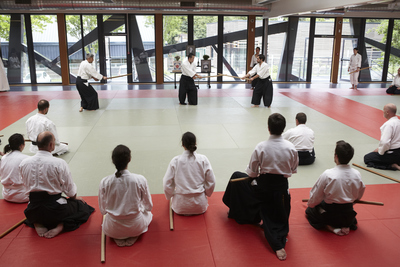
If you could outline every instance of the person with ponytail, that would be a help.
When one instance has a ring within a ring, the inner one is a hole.
[[[185,132],[182,137],[182,146],[184,149],[184,153],[173,158],[170,163],[163,179],[163,186],[165,195],[168,200],[172,199],[172,208],[175,213],[182,215],[191,215],[202,214],[207,210],[208,204],[207,197],[211,196],[214,190],[215,184],[215,177],[210,163],[207,157],[204,155],[196,153],[196,136],[190,132]]]
[[[4,147],[4,152],[5,154],[2,158],[0,162],[0,171],[1,183],[3,186],[3,198],[9,202],[24,203],[29,201],[29,196],[27,192],[27,189],[22,180],[19,170],[19,165],[24,159],[30,156],[22,154],[25,144],[24,137],[20,134],[16,133],[11,136],[8,140],[9,143]]]
[[[112,151],[112,161],[116,168],[116,172],[102,179],[99,188],[99,195],[98,200],[101,213],[106,216],[103,222],[102,228],[105,234],[113,239],[118,246],[132,246],[141,234],[147,232],[148,228],[153,216],[151,212],[153,205],[147,181],[142,175],[134,174],[128,171],[128,165],[131,160],[131,152],[129,148],[123,145],[119,145]]]

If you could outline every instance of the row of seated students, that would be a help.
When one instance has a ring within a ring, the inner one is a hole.
[[[274,113],[268,119],[269,139],[258,144],[252,155],[245,173],[234,172],[222,200],[229,208],[228,217],[234,219],[239,223],[260,224],[267,240],[280,260],[286,260],[285,246],[289,229],[290,201],[287,178],[296,173],[299,162],[298,151],[294,144],[284,139],[282,134],[287,122],[282,114]],[[17,183],[11,185],[3,182],[3,177],[18,177],[20,186],[25,186],[29,196],[29,203],[25,213],[28,225],[35,228],[39,236],[51,238],[63,231],[71,231],[76,229],[89,218],[94,209],[76,195],[76,186],[73,182],[68,166],[64,160],[52,156],[56,138],[49,132],[43,132],[37,137],[38,153],[31,157],[21,154],[25,144],[22,135],[18,134],[11,136],[5,149],[6,155],[1,159],[0,173],[3,185],[3,196],[6,200],[13,201],[9,196],[27,195],[21,191],[17,192]],[[131,159],[131,151],[125,145],[119,145],[112,151],[112,160],[117,170],[115,174],[106,177],[100,182],[98,202],[101,213],[106,216],[102,226],[105,234],[114,239],[118,246],[132,246],[142,233],[146,232],[152,219],[152,202],[146,179],[142,176],[128,172],[128,165]],[[325,228],[338,235],[347,235],[351,229],[356,229],[356,214],[353,208],[353,202],[361,198],[365,189],[360,173],[348,165],[354,153],[354,149],[347,142],[339,141],[336,145],[334,159],[337,166],[324,172],[320,177],[310,192],[310,198],[306,212],[310,224],[317,229]],[[163,180],[164,190],[167,199],[172,199],[172,209],[179,215],[193,215],[205,213],[208,205],[207,197],[212,195],[215,185],[215,179],[211,165],[206,156],[196,153],[196,136],[188,131],[182,137],[183,154],[172,159]],[[239,182],[231,180],[245,176],[250,178]],[[38,168],[46,171],[43,178],[38,173]],[[41,179],[42,187],[37,187],[37,179]],[[15,198],[16,202],[23,202],[28,199]],[[60,197],[63,192],[70,198]],[[314,150],[307,148],[309,156]]]

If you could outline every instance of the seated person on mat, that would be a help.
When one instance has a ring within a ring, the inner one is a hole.
[[[299,161],[299,165],[309,165],[315,162],[314,139],[315,139],[314,135],[314,131],[305,125],[307,118],[306,114],[301,112],[296,115],[296,127],[288,130],[282,134],[282,137],[287,140],[294,144],[297,151],[298,151]]]
[[[360,200],[363,195],[365,190],[365,186],[361,179],[360,173],[348,165],[354,154],[354,150],[352,146],[344,141],[338,141],[335,149],[334,160],[337,166],[323,172],[313,187],[310,192],[310,197],[306,211],[306,216],[310,224],[316,229],[321,229],[325,228],[329,231],[341,236],[346,235],[352,230],[356,230],[357,226],[356,213],[353,208],[353,201]]]
[[[98,200],[101,213],[106,216],[103,222],[102,229],[106,235],[114,239],[117,245],[121,247],[126,246],[132,246],[141,234],[147,232],[148,228],[153,216],[151,212],[153,205],[147,181],[143,176],[129,172],[127,168],[131,158],[131,152],[129,148],[123,145],[119,145],[112,151],[112,161],[117,170],[115,174],[110,175],[102,179],[99,188],[99,195]]]
[[[283,139],[281,135],[286,125],[286,120],[280,113],[274,113],[269,116],[268,121],[268,129],[270,133],[269,139],[258,144],[253,153],[246,171],[248,173],[237,172],[233,173],[230,179],[250,176],[252,178],[241,181],[229,182],[223,197],[224,204],[229,207],[228,217],[234,219],[240,224],[259,224],[262,220],[262,226],[265,237],[279,260],[285,260],[287,256],[285,249],[289,227],[290,204],[291,198],[288,188],[288,179],[293,174],[297,172],[298,160],[298,155],[294,145],[290,142]]]
[[[25,223],[29,226],[34,227],[37,233],[41,237],[52,238],[64,231],[71,231],[76,230],[79,226],[87,221],[94,209],[90,206],[81,198],[77,196],[77,188],[72,179],[68,164],[62,159],[54,157],[51,153],[55,147],[55,136],[50,132],[43,132],[38,135],[37,140],[38,151],[34,156],[24,159],[21,163],[19,167],[22,179],[28,189],[29,195],[29,203],[24,212],[27,219]],[[60,195],[63,193],[68,196],[68,199]]]
[[[165,195],[168,200],[172,199],[172,208],[175,213],[182,215],[191,215],[202,214],[207,210],[208,204],[207,196],[210,197],[214,191],[215,183],[215,177],[210,163],[207,157],[201,154],[196,153],[196,136],[190,132],[186,132],[182,137],[182,145],[184,149],[183,154],[175,157],[171,160],[163,180],[163,186]]]
[[[387,94],[400,94],[400,68],[398,69],[398,73],[393,79],[393,81],[391,85],[386,91]]]
[[[28,155],[22,154],[25,144],[24,137],[20,134],[16,133],[11,136],[8,140],[9,143],[4,147],[5,156],[3,156],[0,162],[0,171],[1,183],[3,186],[3,198],[9,202],[22,203],[28,202],[29,200],[27,189],[22,180],[19,170],[19,165],[24,159],[29,157]]]

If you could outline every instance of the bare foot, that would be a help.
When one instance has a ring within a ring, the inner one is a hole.
[[[355,86],[354,89],[357,90],[357,86]]]
[[[336,234],[336,235],[343,236],[349,234],[350,230],[349,227],[338,228],[334,228],[331,226],[327,225],[326,227],[328,230],[329,231]]]
[[[131,246],[138,240],[138,236],[134,237],[127,238],[125,241],[126,243],[126,246]]]
[[[34,226],[37,233],[40,237],[43,237],[46,232],[48,232],[48,229],[41,224],[35,223]]]
[[[396,163],[392,164],[392,166],[393,168],[397,168],[397,170],[400,170],[400,166],[397,164]]]
[[[80,107],[79,112],[82,112],[83,111],[83,107]]]
[[[56,236],[62,232],[63,228],[63,224],[61,223],[57,225],[57,227],[50,230],[45,233],[44,236],[46,238],[52,238]]]
[[[259,107],[259,105],[252,105],[252,107]]]
[[[122,247],[126,246],[126,240],[124,239],[115,239],[114,237],[114,240],[117,245],[117,246]]]
[[[283,248],[281,249],[276,251],[276,254],[279,260],[284,261],[282,260],[286,260],[287,255],[285,249]]]
[[[353,85],[352,87],[348,88],[350,89],[354,89]]]

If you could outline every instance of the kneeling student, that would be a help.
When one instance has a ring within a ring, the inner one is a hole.
[[[335,149],[334,160],[337,166],[323,172],[313,187],[310,192],[310,197],[306,211],[306,216],[310,224],[316,229],[321,229],[325,228],[330,231],[338,235],[347,235],[350,230],[356,230],[357,226],[356,213],[353,208],[353,201],[360,200],[363,195],[365,190],[365,186],[361,179],[360,173],[348,165],[354,154],[354,150],[352,146],[344,141],[338,141]]]
[[[151,212],[153,205],[146,178],[141,175],[131,173],[127,170],[128,164],[131,160],[131,152],[129,148],[123,145],[119,145],[112,151],[112,160],[117,170],[117,172],[102,179],[99,189],[99,207],[102,214],[106,215],[102,227],[104,233],[115,241],[118,246],[132,246],[141,234],[147,232],[148,228],[153,216]]]

